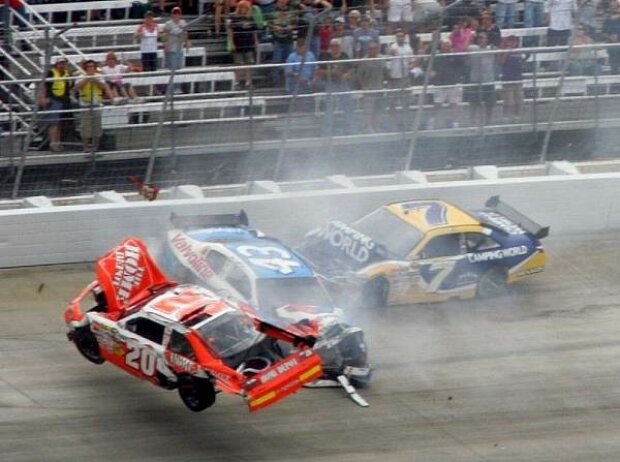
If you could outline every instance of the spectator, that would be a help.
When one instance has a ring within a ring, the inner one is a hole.
[[[524,28],[543,27],[545,20],[544,16],[545,4],[545,0],[525,0],[524,5]],[[528,36],[523,39],[524,46],[539,46],[539,36]]]
[[[386,0],[388,26],[386,30],[387,34],[390,34],[394,33],[396,28],[403,30],[407,34],[412,31],[413,15],[413,4],[412,0]]]
[[[333,20],[331,16],[328,16],[323,19],[322,24],[319,30],[320,47],[319,48],[321,53],[326,53],[329,49],[329,44],[333,36],[335,31],[333,25]]]
[[[452,42],[449,40],[442,40],[439,53],[434,64],[432,84],[436,87],[433,97],[434,103],[434,121],[436,127],[444,127],[449,128],[458,127],[460,116],[460,105],[462,102],[463,93],[461,85],[462,81],[462,61],[459,56],[452,55]],[[443,124],[440,120],[442,109],[444,105],[448,105],[448,116],[443,118]]]
[[[289,7],[289,0],[278,0],[274,10],[268,17],[267,27],[273,33],[273,52],[272,59],[273,63],[279,64],[284,63],[292,52],[294,48],[293,44],[296,20],[293,10]],[[272,68],[272,79],[275,85],[278,85],[279,77],[281,74],[281,68]]]
[[[320,44],[319,34],[320,22],[321,21],[316,19],[319,14],[332,9],[332,4],[326,0],[302,0],[298,5],[299,12],[297,29],[298,33],[298,39],[301,39],[305,41],[308,48],[315,56],[319,56]],[[308,39],[311,24],[313,28],[310,42]]]
[[[345,21],[344,17],[338,17],[335,21],[335,28],[334,33],[332,37],[338,40],[341,46],[342,52],[351,58],[355,57],[354,56],[354,38],[351,32],[346,28]]]
[[[449,36],[449,39],[451,43],[451,48],[453,52],[458,53],[464,52],[469,46],[472,42],[474,35],[474,31],[467,26],[467,20],[464,16],[455,23]]]
[[[89,108],[81,113],[80,129],[84,152],[97,151],[102,134],[102,113],[97,108],[103,105],[104,94],[110,100],[114,100],[111,93],[101,74],[97,73],[97,67],[95,61],[91,60],[86,60],[83,64],[85,75],[80,77],[76,82],[75,89],[79,95],[79,103],[82,108]]]
[[[346,27],[349,34],[352,35],[354,31],[360,27],[360,21],[362,16],[359,10],[351,9],[346,17],[347,18]]]
[[[604,22],[602,31],[607,41],[613,44],[620,44],[620,7],[617,1],[615,1],[610,5],[608,15]],[[609,63],[612,74],[618,74],[620,69],[620,46],[608,48]]]
[[[496,23],[499,29],[514,28],[516,16],[516,6],[517,0],[497,0],[495,13]],[[493,43],[489,37],[490,43],[494,44]]]
[[[286,90],[288,94],[307,94],[311,92],[312,88],[312,84],[316,67],[316,57],[307,48],[304,41],[298,40],[296,50],[289,55],[286,62],[291,65],[285,68],[286,86]],[[304,62],[303,69],[301,65],[302,60]]]
[[[350,126],[350,114],[352,111],[352,97],[350,93],[353,89],[352,84],[354,69],[351,62],[330,62],[333,61],[345,61],[351,59],[348,55],[344,53],[339,40],[335,38],[330,42],[330,51],[321,57],[321,61],[331,61],[321,65],[317,72],[317,77],[325,90],[328,94],[327,99],[326,115],[324,118],[324,130],[326,129],[331,133],[332,128],[334,128],[334,114],[338,107],[342,110],[344,119],[344,127],[346,131]]]
[[[372,22],[370,16],[364,15],[360,21],[360,27],[353,32],[354,46],[354,56],[357,58],[365,58],[368,54],[368,47],[371,42],[379,42],[379,31],[371,27]]]
[[[590,48],[580,48],[580,46],[591,45],[595,43],[593,39],[587,35],[585,27],[580,25],[577,29],[573,44],[576,47],[572,49],[569,60],[568,71],[569,75],[577,76],[580,75],[595,75],[600,74],[599,64],[598,66],[596,51]]]
[[[233,56],[234,64],[240,66],[247,66],[242,70],[235,70],[236,79],[241,87],[246,87],[251,85],[251,71],[250,67],[254,62],[254,58],[258,41],[258,28],[253,17],[251,4],[247,0],[243,0],[238,3],[235,11],[228,20],[228,38]],[[243,78],[240,77],[243,72]]]
[[[474,54],[469,57],[470,65],[470,83],[475,84],[471,92],[470,105],[472,122],[484,125],[490,123],[496,100],[494,80],[496,73],[495,59],[495,54]],[[479,33],[476,38],[476,45],[471,45],[467,50],[474,52],[494,50],[494,47],[489,42],[487,35],[484,33]],[[484,106],[484,112],[480,111],[480,106]]]
[[[503,112],[504,120],[508,122],[520,122],[523,99],[523,67],[529,55],[511,50],[517,49],[519,45],[518,38],[513,35],[508,37],[504,40],[503,47],[508,52],[498,55],[498,61],[501,66],[503,103]]]
[[[261,12],[263,16],[266,16],[270,14],[275,10],[277,2],[276,0],[254,0],[255,5],[257,5]]]
[[[574,25],[575,16],[577,12],[577,4],[576,0],[549,0],[548,7],[548,20],[549,24],[547,41],[547,45],[552,46],[564,46],[568,44],[568,40]]]
[[[144,16],[144,20],[137,30],[135,36],[139,44],[141,55],[142,69],[147,72],[156,71],[158,66],[158,59],[157,55],[158,47],[158,41],[160,32],[160,28],[155,22],[153,13],[149,11]]]
[[[106,83],[109,87],[113,98],[117,98],[121,97],[125,99],[129,98],[133,101],[137,101],[137,97],[135,91],[130,83],[124,82],[123,75],[134,70],[132,66],[118,62],[117,58],[114,52],[109,52],[106,56],[105,65],[100,68]]]
[[[480,27],[477,31],[484,33],[487,37],[489,45],[490,45],[496,48],[500,48],[502,40],[500,28],[494,23],[493,17],[491,13],[485,13],[481,16]]]
[[[382,107],[383,93],[376,91],[384,89],[385,71],[385,63],[382,61],[365,60],[358,64],[356,76],[360,89],[369,93],[365,93],[363,97],[363,106],[365,115],[367,122],[367,129],[371,132],[375,132],[379,131],[379,118]],[[377,40],[371,40],[367,46],[367,58],[379,58],[380,45]]]
[[[62,118],[67,115],[55,111],[61,111],[70,109],[71,81],[65,79],[70,77],[67,58],[62,57],[58,57],[47,76],[48,79],[39,94],[39,106],[46,111],[51,111],[46,114],[44,119],[48,126],[48,133],[50,144],[50,149],[53,153],[62,151],[61,139],[62,137]]]
[[[449,8],[445,11],[444,24],[447,26],[448,30],[453,30],[454,25],[465,18],[470,17],[479,17],[481,13],[481,10],[478,4],[477,0],[464,0],[459,4]],[[445,6],[449,6],[455,1],[447,1]]]
[[[182,69],[185,65],[185,59],[184,48],[188,49],[190,45],[188,34],[186,30],[187,23],[182,17],[181,8],[177,6],[171,9],[171,18],[164,26],[162,33],[165,44],[164,49],[165,55],[166,67],[171,70],[177,70]]]
[[[405,32],[398,29],[395,35],[396,41],[389,46],[388,50],[388,54],[394,58],[387,63],[388,73],[388,85],[391,90],[401,90],[395,96],[393,91],[390,106],[392,111],[395,111],[397,103],[400,102],[404,109],[409,107],[409,99],[406,95],[405,89],[409,87],[410,83],[409,78],[409,72],[414,67],[415,63],[413,50],[410,45],[405,42]]]

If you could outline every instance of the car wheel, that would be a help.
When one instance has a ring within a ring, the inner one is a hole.
[[[379,277],[371,280],[364,287],[362,291],[362,298],[361,303],[364,308],[382,308],[386,306],[389,290],[389,283],[383,278]]]
[[[88,326],[87,326],[76,329],[72,339],[79,352],[89,361],[99,365],[104,363],[105,361],[101,354],[97,339]]]
[[[507,272],[505,268],[499,267],[493,267],[482,274],[478,283],[477,290],[477,296],[481,298],[489,298],[497,296],[505,292],[507,285]]]
[[[178,392],[181,399],[187,408],[194,412],[200,412],[208,408],[214,404],[216,398],[216,394],[214,386],[209,380],[186,376],[179,377]]]

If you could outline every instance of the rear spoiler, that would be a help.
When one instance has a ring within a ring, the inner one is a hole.
[[[500,201],[500,195],[496,195],[489,198],[485,203],[485,207],[489,208],[504,216],[518,225],[526,231],[534,236],[538,239],[542,239],[548,236],[550,228],[548,226],[544,227],[527,217],[504,202]]]
[[[222,226],[231,227],[248,226],[249,223],[246,211],[242,210],[237,214],[221,214],[199,215],[179,215],[173,212],[170,216],[170,221],[175,227],[186,228],[213,227]]]

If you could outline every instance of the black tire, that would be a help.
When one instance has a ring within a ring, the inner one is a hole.
[[[106,360],[102,357],[98,343],[96,338],[88,326],[87,326],[76,329],[73,335],[73,341],[77,349],[83,357],[84,356],[88,361],[101,366]]]
[[[361,304],[364,308],[382,308],[386,306],[389,292],[389,285],[388,281],[381,277],[370,280],[362,289]]]
[[[499,267],[492,267],[484,273],[481,276],[477,286],[477,296],[480,298],[489,298],[498,296],[506,292],[507,284],[507,272],[505,268]]]
[[[179,376],[178,392],[181,399],[187,408],[194,412],[200,412],[210,407],[215,403],[216,397],[215,389],[210,380],[197,378],[189,376]]]

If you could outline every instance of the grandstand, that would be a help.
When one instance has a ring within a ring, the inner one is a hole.
[[[614,74],[609,55],[616,45],[607,42],[601,23],[592,44],[546,47],[547,27],[538,27],[501,29],[501,37],[517,36],[520,54],[527,55],[522,81],[524,100],[520,118],[503,118],[502,81],[499,72],[492,86],[499,97],[491,120],[477,123],[470,116],[471,97],[478,85],[465,82],[454,84],[465,92],[457,118],[449,127],[435,125],[437,87],[432,78],[419,77],[401,85],[366,91],[353,84],[340,95],[317,85],[310,94],[287,94],[283,84],[284,66],[270,64],[274,40],[268,29],[260,30],[256,64],[251,66],[252,85],[241,87],[236,75],[247,67],[233,65],[225,34],[215,34],[213,3],[201,0],[184,18],[191,23],[185,69],[174,71],[174,85],[170,85],[171,72],[163,68],[163,50],[158,50],[158,72],[135,72],[125,77],[141,97],[136,101],[110,101],[100,108],[105,136],[99,149],[84,152],[74,120],[89,109],[72,108],[61,113],[68,123],[63,132],[63,152],[50,152],[44,123],[47,112],[37,106],[37,96],[45,71],[58,55],[66,58],[78,79],[81,72],[80,64],[89,58],[102,63],[110,50],[123,61],[139,64],[141,54],[134,35],[145,11],[152,7],[127,0],[103,0],[86,2],[35,2],[13,11],[2,28],[3,45],[0,49],[0,125],[2,129],[0,163],[3,181],[0,187],[0,198],[6,199],[44,194],[56,196],[90,193],[107,189],[130,190],[132,174],[167,187],[182,184],[209,185],[267,179],[305,179],[336,173],[359,175],[389,173],[397,170],[450,168],[479,164],[521,164],[556,158],[605,158],[618,156],[614,134],[620,122],[617,100],[620,94],[620,76]],[[431,31],[417,32],[416,66],[424,73],[435,60]],[[373,95],[386,103],[379,113],[379,128],[371,130],[366,122],[366,103]],[[376,59],[388,65],[393,59],[388,50],[394,39],[380,19],[376,21],[384,56]],[[586,53],[596,64],[594,72],[570,73],[572,64]],[[498,59],[506,50],[454,52],[466,62],[473,55],[491,55]],[[156,17],[160,25],[169,20],[167,12],[174,4],[164,1],[164,13]],[[450,31],[443,29],[440,39],[449,41]],[[331,70],[339,63],[327,60],[324,65]],[[363,59],[347,61],[354,69]],[[525,47],[534,38],[539,47]],[[414,36],[406,38],[414,46]]]

